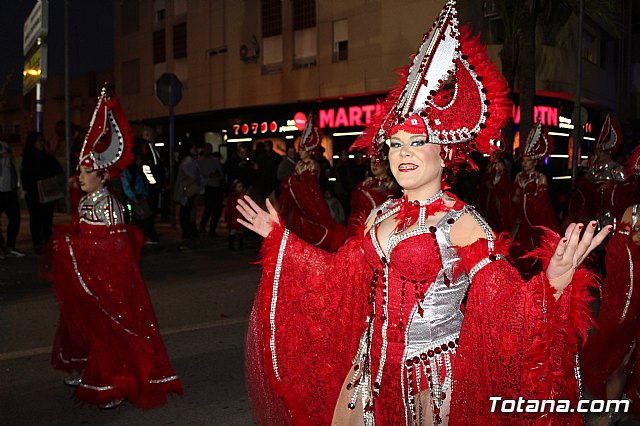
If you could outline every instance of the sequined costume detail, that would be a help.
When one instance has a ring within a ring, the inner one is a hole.
[[[362,231],[333,254],[315,248],[278,225],[265,240],[262,250],[263,275],[252,312],[247,340],[246,364],[250,402],[258,424],[327,424],[334,416],[353,416],[366,425],[419,424],[425,401],[430,401],[432,417],[427,424],[536,424],[540,419],[515,413],[491,413],[489,395],[500,395],[504,398],[528,397],[575,398],[578,394],[574,371],[577,336],[586,333],[588,297],[584,293],[591,276],[579,272],[557,302],[543,273],[525,283],[504,256],[510,243],[502,236],[495,238],[487,224],[474,210],[457,199],[454,206],[445,209],[436,225],[427,226],[426,214],[438,201],[418,205],[418,224],[391,238],[385,250],[377,243],[377,225],[402,210],[402,200],[390,200],[380,207],[373,226],[366,235]],[[457,221],[468,213],[487,234],[469,246],[458,247],[451,244],[450,231]],[[539,255],[547,259],[554,252],[549,243]],[[571,421],[570,417],[558,417],[560,424]]]

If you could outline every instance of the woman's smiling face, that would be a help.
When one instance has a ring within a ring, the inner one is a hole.
[[[440,154],[442,148],[439,144],[428,143],[426,134],[412,134],[400,129],[398,132],[391,136],[388,142],[389,146],[389,162],[392,173],[401,187],[405,190],[418,194],[432,192],[430,189],[437,185],[439,190],[441,182],[444,164]]]

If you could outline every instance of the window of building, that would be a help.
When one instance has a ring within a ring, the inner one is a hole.
[[[184,23],[177,24],[173,26],[173,59],[187,58],[187,22],[182,22]]]
[[[317,26],[316,25],[316,0],[293,0],[294,30],[296,31]]]
[[[294,68],[306,67],[316,65],[317,47],[316,7],[315,0],[293,0],[294,27]]]
[[[133,60],[122,62],[122,93],[126,95],[136,94],[140,93],[140,62],[138,58]]]
[[[594,33],[588,30],[584,30],[582,36],[582,55],[583,59],[598,65],[600,64],[600,41],[598,36]]]
[[[134,33],[139,30],[139,0],[122,0],[120,3],[120,9],[121,31],[123,35]]]
[[[157,64],[166,62],[166,31],[163,29],[154,31],[153,36],[153,63]]]
[[[333,62],[346,61],[348,58],[348,22],[347,18],[342,20],[334,21],[333,26]]]
[[[166,17],[166,0],[154,0],[153,8],[154,12],[154,21],[156,25],[164,25]]]
[[[262,34],[263,38],[280,35],[282,34],[282,0],[261,0],[261,12]]]
[[[262,36],[262,72],[265,73],[281,70],[283,62],[283,47],[282,24],[282,0],[261,0],[261,14]]]

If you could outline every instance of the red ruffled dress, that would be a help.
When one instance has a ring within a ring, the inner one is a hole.
[[[313,160],[301,160],[296,163],[294,171],[281,185],[281,194],[279,200],[281,208],[280,214],[288,228],[301,238],[309,243],[326,250],[334,252],[341,246],[346,237],[346,228],[333,220],[327,206],[318,181],[320,170],[318,164]]]
[[[635,342],[635,356],[628,362],[627,369],[632,374],[626,385],[627,395],[633,402],[632,407],[635,413],[640,413],[640,357],[637,345],[640,337],[640,290],[637,286],[640,282],[640,247],[632,242],[628,232],[616,232],[607,243],[606,252],[606,273],[601,296],[600,311],[597,320],[597,332],[589,338],[581,353],[581,364],[583,368],[585,387],[599,399],[607,399],[606,390],[606,382],[613,372],[622,365],[624,359],[630,352]]]
[[[429,394],[433,416],[426,423],[458,425],[515,424],[548,424],[550,418],[560,425],[581,420],[571,415],[552,415],[541,420],[539,413],[492,413],[490,396],[516,400],[520,397],[545,399],[566,398],[575,401],[579,392],[574,373],[578,336],[585,334],[589,323],[588,286],[593,277],[580,269],[557,302],[544,273],[525,283],[505,257],[509,241],[494,237],[485,221],[471,207],[458,200],[451,209],[441,201],[408,208],[402,200],[390,200],[381,206],[374,224],[366,235],[353,237],[333,255],[307,244],[284,227],[276,226],[264,242],[262,250],[263,274],[251,315],[246,350],[246,375],[251,406],[258,424],[329,424],[335,412],[350,413],[366,425],[417,424],[424,413],[417,409],[416,400]],[[450,227],[468,212],[486,232],[487,237],[463,248],[451,245]],[[392,236],[386,252],[377,241],[378,224],[398,213],[417,218],[416,229]],[[425,226],[426,217],[444,211],[444,215],[435,226]],[[547,240],[539,255],[547,259],[553,253],[554,245]]]
[[[148,293],[138,268],[139,253],[143,242],[142,235],[136,228],[124,225],[121,206],[115,197],[103,189],[83,197],[80,202],[78,222],[65,226],[56,226],[50,243],[51,259],[48,275],[60,308],[60,319],[53,346],[52,361],[55,368],[70,372],[81,371],[81,382],[74,392],[77,398],[89,404],[103,404],[122,397],[141,408],[151,408],[166,403],[166,394],[172,392],[183,395],[182,385],[171,365],[161,337]]]
[[[350,203],[351,210],[348,222],[348,234],[352,236],[358,231],[365,222],[372,210],[397,194],[393,180],[389,177],[383,178],[369,177],[355,187],[352,193]]]

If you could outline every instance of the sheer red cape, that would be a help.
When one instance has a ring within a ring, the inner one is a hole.
[[[82,372],[82,384],[76,388],[75,397],[88,404],[103,404],[117,398],[125,398],[135,405],[144,408],[151,408],[166,403],[166,394],[172,392],[182,395],[182,386],[171,365],[159,332],[157,322],[147,290],[137,265],[144,236],[132,226],[101,226],[82,224],[55,227],[50,244],[50,264],[45,276],[51,281],[60,309],[60,320],[53,347],[52,362],[57,369]]]

